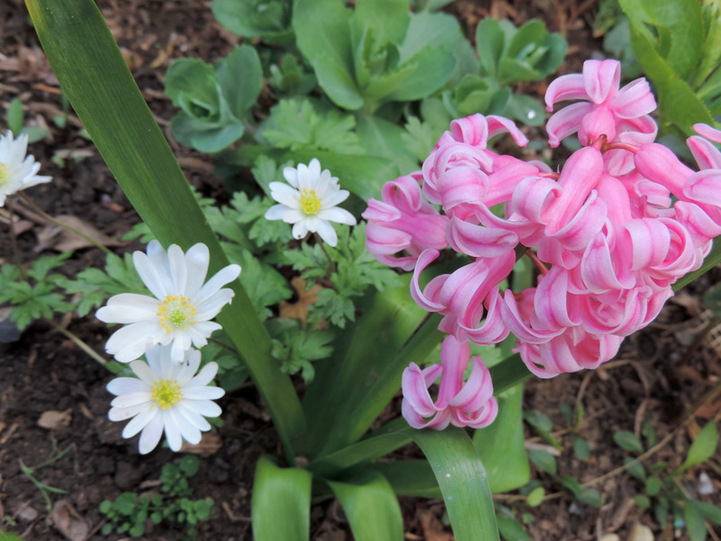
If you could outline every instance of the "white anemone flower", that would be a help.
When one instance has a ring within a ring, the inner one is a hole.
[[[130,420],[122,432],[123,438],[131,438],[140,432],[139,449],[140,454],[146,454],[155,449],[164,431],[170,449],[177,452],[181,447],[183,439],[193,445],[200,443],[202,431],[208,431],[211,427],[205,417],[218,417],[222,410],[213,400],[224,396],[223,388],[208,385],[217,373],[218,365],[214,362],[209,363],[196,375],[200,362],[200,351],[190,350],[185,357],[186,362],[179,364],[170,359],[170,346],[156,346],[146,352],[147,363],[141,360],[132,361],[129,366],[137,377],[118,377],[108,383],[107,390],[117,396],[112,400],[108,418],[112,421]]]
[[[279,203],[266,211],[265,218],[271,220],[282,220],[293,225],[292,234],[295,239],[302,239],[309,232],[317,232],[325,243],[335,247],[337,240],[337,235],[330,222],[335,222],[355,226],[356,220],[351,213],[336,206],[349,196],[349,191],[340,189],[337,177],[332,177],[328,170],[322,170],[318,159],[314,158],[308,165],[299,164],[297,168],[285,167],[283,174],[289,185],[279,182],[270,182],[271,197]]]
[[[4,205],[6,197],[26,188],[42,183],[48,182],[53,178],[49,176],[37,176],[41,163],[36,163],[32,155],[26,155],[28,142],[27,134],[22,134],[14,141],[12,132],[8,130],[4,136],[0,135],[0,206]]]
[[[213,331],[222,328],[219,324],[211,321],[232,298],[235,293],[230,289],[221,289],[222,286],[234,280],[239,276],[241,269],[239,265],[230,265],[222,269],[204,284],[209,262],[209,252],[207,246],[201,243],[195,244],[185,254],[178,245],[173,245],[165,252],[159,242],[153,240],[148,244],[147,255],[139,251],[133,253],[133,262],[140,277],[154,297],[130,293],[115,295],[108,300],[107,305],[96,311],[96,317],[104,322],[126,324],[111,336],[106,345],[106,351],[120,362],[128,362],[138,358],[155,344],[171,345],[171,358],[177,363],[181,362],[186,351],[193,345],[198,348],[207,344],[207,339]]]

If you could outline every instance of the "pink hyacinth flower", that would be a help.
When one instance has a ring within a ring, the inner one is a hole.
[[[604,134],[609,142],[616,140],[618,134],[632,132],[636,143],[654,141],[656,134],[654,125],[646,120],[646,116],[656,108],[656,102],[646,79],[637,79],[619,90],[620,76],[620,63],[615,60],[588,60],[584,63],[583,74],[573,74],[560,77],[550,84],[545,95],[547,110],[552,111],[555,103],[566,100],[584,100],[566,107],[552,116],[546,126],[551,146],[557,147],[562,139],[577,132],[582,145],[588,145]]]
[[[371,198],[367,208],[362,215],[368,222],[366,233],[366,246],[369,252],[374,255],[379,262],[392,267],[399,267],[407,271],[414,268],[418,255],[427,248],[441,250],[447,247],[446,232],[448,218],[439,214],[434,207],[424,200],[419,183],[422,179],[421,172],[416,172],[385,183],[382,189],[382,202]],[[406,254],[393,257],[402,252]]]
[[[463,382],[463,376],[469,362],[470,348],[468,342],[459,342],[452,337],[446,337],[442,343],[440,357],[442,365],[435,365],[422,369],[413,362],[405,369],[402,378],[403,399],[402,404],[402,414],[411,427],[418,429],[427,428],[442,430],[450,424],[460,427],[482,428],[491,424],[496,418],[498,411],[498,404],[494,397],[490,373],[478,355],[472,358],[472,369],[467,381]],[[438,377],[442,377],[439,387],[438,396],[434,402],[428,390]]]

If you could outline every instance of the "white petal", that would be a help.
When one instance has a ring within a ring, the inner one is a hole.
[[[166,438],[170,449],[176,452],[179,451],[182,444],[182,437],[172,408],[165,411],[165,416],[164,429]]]
[[[286,184],[280,183],[270,183],[271,193],[271,197],[277,202],[286,207],[294,209],[300,209],[300,194],[298,190],[291,187]]]
[[[214,362],[211,362],[206,365],[203,368],[188,384],[187,387],[203,387],[208,385],[213,379],[217,373],[218,369],[218,364]]]
[[[125,427],[122,433],[122,437],[127,439],[133,437],[147,426],[156,416],[157,412],[157,408],[149,408],[149,407],[134,417]]]
[[[283,170],[283,175],[290,185],[296,187],[298,186],[298,172],[296,168],[290,167],[285,167]]]
[[[301,239],[305,237],[308,232],[308,219],[303,219],[295,223],[292,229],[292,236],[296,239]]]
[[[346,190],[338,190],[334,188],[331,190],[330,188],[328,191],[322,198],[321,202],[323,208],[328,208],[336,206],[347,199],[350,193]]]
[[[195,317],[196,321],[207,321],[214,318],[226,304],[229,304],[234,296],[234,292],[232,290],[225,288],[217,292],[200,302],[196,304],[196,312]]]
[[[153,263],[147,254],[137,251],[133,253],[133,263],[141,279],[151,293],[159,299],[163,299],[168,295],[175,293],[172,289],[172,284],[166,270]]]
[[[152,394],[148,389],[142,391],[119,395],[111,401],[111,406],[120,408],[137,406],[150,403],[152,399]]]
[[[145,427],[141,433],[139,441],[139,452],[142,454],[146,454],[153,450],[157,445],[163,433],[164,421],[164,415],[159,412]]]
[[[201,288],[207,274],[210,257],[208,247],[202,243],[198,243],[191,247],[186,253],[187,279],[184,294],[189,297],[194,297]]]
[[[120,395],[150,390],[148,384],[137,378],[131,377],[119,377],[112,380],[107,384],[106,389],[111,393],[117,396]]]
[[[214,400],[224,396],[225,392],[221,387],[213,386],[194,386],[190,387],[185,387],[183,391],[183,397],[189,400]]]
[[[168,258],[170,281],[173,285],[171,290],[179,294],[183,294],[185,290],[186,282],[188,271],[186,263],[186,257],[179,245],[174,244],[168,247]]]
[[[323,209],[318,213],[317,218],[321,219],[349,225],[356,225],[356,219],[351,213],[344,209],[336,207]]]
[[[173,421],[178,429],[182,438],[189,443],[195,445],[199,443],[201,439],[201,434],[199,429],[193,424],[187,420],[187,419],[178,408],[172,408]]]
[[[327,243],[330,246],[335,247],[337,243],[337,235],[335,231],[330,223],[326,221],[322,220],[318,220],[317,225],[317,231],[323,241]]]
[[[138,360],[131,363],[131,368],[138,377],[152,389],[156,382],[162,378],[159,370],[154,370],[152,366],[154,360],[148,359],[151,364],[150,367],[146,362]]]
[[[106,306],[100,308],[95,315],[101,321],[108,323],[119,323],[124,324],[142,321],[148,321],[157,319],[158,304],[158,300],[152,297],[136,294],[126,293],[113,296],[108,301]]]
[[[241,267],[238,265],[230,265],[223,268],[206,282],[195,297],[196,308],[197,310],[197,305],[201,304],[209,297],[219,291],[221,287],[237,279],[241,271]],[[232,290],[229,289],[231,296],[233,295]]]
[[[133,417],[147,410],[149,406],[146,404],[142,404],[140,405],[123,408],[118,408],[114,407],[109,410],[108,415],[108,419],[115,422],[120,421],[124,421]]]
[[[119,329],[111,336],[106,344],[106,351],[110,354],[114,355],[116,360],[126,363],[139,358],[144,353],[152,346],[156,339],[158,327],[156,323],[151,324],[143,322],[128,325]]]
[[[184,419],[200,431],[206,431],[210,430],[211,426],[203,416],[192,410],[187,408],[185,402],[181,402],[176,405],[177,412],[184,417]]]
[[[216,403],[209,400],[187,400],[185,404],[187,408],[205,417],[211,417],[209,418],[218,417],[222,413],[222,409]]]
[[[298,209],[290,208],[283,205],[275,205],[267,210],[264,217],[268,220],[281,220],[286,223],[293,224],[305,218],[305,215]]]

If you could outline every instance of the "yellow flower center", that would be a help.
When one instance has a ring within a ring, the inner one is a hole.
[[[0,163],[0,185],[1,185],[8,181],[10,177],[10,173],[9,169],[7,165],[1,162]]]
[[[177,381],[165,380],[159,380],[153,385],[152,394],[152,399],[160,408],[164,410],[177,403],[182,399],[182,394],[181,389]]]
[[[301,211],[308,216],[312,216],[318,213],[321,207],[321,202],[316,194],[315,190],[311,190],[303,189],[300,198],[300,203]]]
[[[156,315],[160,318],[160,326],[165,329],[168,334],[175,330],[183,330],[195,323],[195,318],[196,310],[189,299],[182,296],[177,296],[169,295],[163,301],[158,304],[158,311]]]

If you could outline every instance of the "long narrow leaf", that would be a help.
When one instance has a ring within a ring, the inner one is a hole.
[[[228,263],[213,232],[209,227],[189,188],[188,183],[136,85],[100,12],[92,0],[27,0],[27,6],[46,55],[71,103],[116,179],[141,217],[162,244],[176,243],[185,248],[200,241],[208,245],[211,255],[210,272],[216,272]],[[234,302],[219,315],[218,319],[235,343],[270,410],[289,457],[293,456],[291,441],[296,434],[304,430],[304,420],[299,402],[289,377],[281,372],[278,364],[270,356],[270,339],[239,281],[232,284],[235,293]]]
[[[253,487],[252,506],[252,516],[253,536],[256,541],[304,541],[309,539],[312,475],[306,470],[295,468],[279,468],[270,458],[263,456],[258,463]]]
[[[432,467],[444,498],[456,541],[495,541],[499,539],[493,502],[486,472],[469,436],[462,429],[450,428],[443,431],[420,430],[413,433],[413,439],[421,448]]]
[[[402,541],[404,537],[401,510],[394,492],[390,484],[378,471],[363,470],[352,476],[341,481],[327,481],[340,501],[349,523],[355,541]]]
[[[400,418],[388,423],[367,437],[360,441],[317,459],[309,465],[309,470],[322,476],[331,476],[345,470],[364,463],[370,462],[390,453],[412,441],[411,435],[412,429],[404,419]]]
[[[432,498],[438,498],[442,497],[438,482],[428,461],[424,460],[410,460],[404,461],[378,462],[367,467],[381,473],[389,482],[397,496],[406,496]]]

